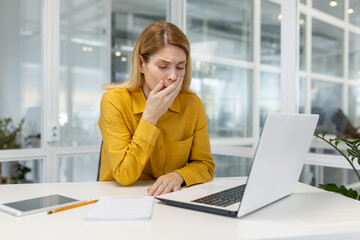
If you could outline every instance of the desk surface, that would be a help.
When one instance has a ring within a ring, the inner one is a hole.
[[[360,239],[360,202],[332,193],[326,192],[310,186],[299,183],[295,193],[285,198],[240,219],[221,216],[168,206],[156,201],[151,221],[123,222],[85,222],[84,217],[94,205],[89,205],[50,215],[40,213],[22,217],[16,217],[0,212],[0,233],[1,239],[104,239],[196,239],[325,239]],[[50,183],[40,184],[0,185],[0,203],[8,202],[50,194],[60,194],[81,199],[97,199],[102,196],[121,196],[126,197],[145,196],[147,187],[151,185],[151,181],[140,181],[130,187],[124,187],[115,182]]]

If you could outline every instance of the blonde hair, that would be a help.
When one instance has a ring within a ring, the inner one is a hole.
[[[184,50],[186,57],[185,73],[183,83],[181,90],[183,92],[191,92],[189,89],[191,84],[192,72],[190,53],[190,45],[188,40],[184,33],[174,24],[167,22],[155,22],[150,25],[144,30],[136,41],[132,55],[132,64],[129,78],[125,82],[118,84],[105,85],[103,88],[108,89],[120,87],[128,89],[130,91],[134,91],[144,86],[144,76],[140,72],[140,55],[142,56],[145,62],[148,62],[152,54],[165,47],[165,46],[172,45],[176,46]]]

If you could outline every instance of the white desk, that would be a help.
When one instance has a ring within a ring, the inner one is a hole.
[[[88,205],[50,215],[42,213],[21,217],[16,217],[0,212],[0,236],[1,240],[12,239],[79,239],[83,240],[100,239],[157,239],[179,239],[183,240],[204,239],[285,239],[323,239],[329,240],[360,239],[360,202],[332,193],[327,192],[299,183],[296,193],[240,219],[226,217],[168,206],[158,202],[155,203],[152,219],[146,222],[85,222],[84,218],[87,213],[94,205]],[[115,182],[60,183],[11,185],[0,185],[0,203],[2,203],[56,193],[80,199],[97,199],[102,196],[119,196],[130,197],[146,195],[146,187],[150,186],[153,182],[141,181],[130,187],[124,187]]]

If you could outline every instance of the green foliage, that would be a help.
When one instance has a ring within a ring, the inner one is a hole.
[[[314,136],[321,139],[330,145],[346,159],[351,166],[354,172],[360,181],[360,172],[355,168],[354,161],[356,161],[360,166],[360,139],[350,140],[343,137],[339,137],[331,138],[327,139],[325,138],[329,131],[322,132],[314,132]],[[320,184],[319,187],[325,190],[335,192],[354,199],[360,200],[359,194],[354,190],[352,188],[348,189],[342,185],[339,187],[335,184],[332,183],[328,184]],[[341,150],[338,146],[340,143],[344,143],[346,147],[346,150]]]
[[[31,169],[26,166],[19,163],[16,163],[14,167],[16,170],[16,180],[25,180],[25,175],[29,172],[31,172]]]
[[[319,188],[329,191],[339,193],[343,195],[353,199],[360,200],[360,197],[357,191],[353,190],[352,188],[348,189],[344,186],[342,184],[339,188],[336,184],[333,183],[329,183],[331,184],[319,184]]]
[[[21,136],[21,134],[25,120],[24,118],[19,122],[17,126],[14,126],[14,125],[11,118],[0,118],[0,150],[7,149],[18,149],[22,147],[18,140],[18,136]],[[17,175],[16,175],[15,179],[18,180],[24,180],[25,178],[26,173],[30,172],[32,170],[31,169],[19,163],[16,163],[15,167]],[[1,162],[0,164],[0,174],[1,172]],[[0,179],[1,182],[3,180],[1,179]]]
[[[344,137],[338,137],[326,139],[325,137],[326,135],[329,131],[324,131],[326,132],[316,132],[315,131],[314,136],[321,139],[330,145],[338,152],[348,161],[359,180],[360,182],[360,175],[359,171],[355,168],[354,163],[355,160],[359,165],[360,163],[360,139],[351,140],[347,139]],[[339,143],[344,143],[347,147],[345,152],[338,148]]]
[[[1,119],[0,117],[0,150],[3,149],[14,149],[21,148],[21,146],[17,141],[17,136],[21,134],[22,129],[25,119],[23,118],[20,122],[16,128],[12,123],[12,119],[10,118],[5,118]]]

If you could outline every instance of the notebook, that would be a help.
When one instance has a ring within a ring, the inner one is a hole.
[[[256,150],[249,175],[246,180],[240,180],[232,178],[216,178],[212,181],[186,188],[183,188],[179,191],[158,196],[157,199],[169,205],[191,209],[211,213],[236,217],[241,217],[272,203],[294,192],[301,173],[302,168],[318,121],[319,116],[312,114],[300,114],[268,113]],[[226,195],[230,195],[230,199],[226,199]],[[217,201],[214,194],[218,195]]]
[[[86,221],[117,221],[150,220],[152,215],[153,208],[154,198],[149,196],[129,198],[110,196],[105,196],[100,198],[100,199],[95,205],[88,213],[85,218]]]

